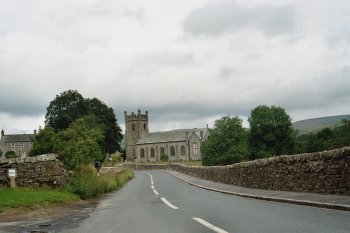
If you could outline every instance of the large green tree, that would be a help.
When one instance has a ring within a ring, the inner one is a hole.
[[[91,164],[94,160],[98,160],[103,161],[105,157],[104,146],[104,140],[103,131],[98,128],[91,128],[87,127],[89,123],[83,118],[81,118],[72,123],[69,128],[60,131],[56,134],[55,138],[54,149],[53,147],[54,152],[58,154],[60,159],[68,169],[73,170],[84,164]]]
[[[56,96],[54,100],[52,100],[47,108],[47,112],[45,116],[45,122],[46,126],[52,127],[56,132],[60,130],[68,128],[71,123],[80,118],[84,116],[89,114],[88,107],[85,100],[81,94],[74,90],[68,90]]]
[[[251,159],[261,158],[284,154],[289,154],[294,152],[295,140],[295,134],[293,130],[290,116],[286,113],[284,109],[280,107],[274,106],[269,107],[264,105],[262,105],[253,109],[250,116],[248,120],[250,125],[250,134],[249,138],[250,152]]]
[[[34,140],[33,145],[29,153],[29,156],[33,156],[43,154],[52,153],[54,152],[55,138],[56,134],[53,128],[49,127],[45,127],[44,129],[40,129],[38,134],[36,135]]]
[[[92,114],[98,119],[98,123],[102,124],[104,127],[104,133],[105,149],[106,153],[111,154],[117,151],[121,151],[120,144],[121,139],[122,141],[123,134],[122,136],[122,131],[117,122],[117,121],[116,117],[112,108],[107,106],[107,105],[98,99],[96,98],[92,98],[94,99],[87,99],[86,101]]]
[[[104,151],[110,155],[118,150],[120,151],[120,142],[122,139],[122,134],[115,115],[113,109],[98,99],[97,98],[89,99],[85,99],[79,92],[72,90],[68,90],[56,96],[54,100],[49,104],[45,118],[46,127],[51,127],[57,132],[68,128],[75,120],[89,116],[94,116],[96,120],[94,122],[90,120],[90,127],[97,127],[103,131],[105,148]]]
[[[239,162],[247,159],[248,152],[247,148],[246,133],[242,126],[242,120],[237,116],[235,117],[225,116],[215,121],[214,126],[209,137],[203,144],[201,148],[202,156],[202,161],[203,165],[207,166],[218,165],[226,165]]]

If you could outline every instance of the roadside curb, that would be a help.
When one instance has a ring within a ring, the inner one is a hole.
[[[200,185],[189,181],[185,179],[178,176],[170,171],[166,171],[166,172],[187,183],[193,186],[194,186],[211,191],[219,192],[221,193],[238,196],[257,199],[262,200],[278,202],[293,204],[309,206],[321,208],[325,208],[329,209],[345,211],[350,211],[350,205],[344,205],[328,203],[317,202],[301,200],[284,198],[273,197],[258,195],[247,194],[245,193],[234,192],[212,188]]]

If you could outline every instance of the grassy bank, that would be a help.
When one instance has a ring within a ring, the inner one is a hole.
[[[84,200],[96,197],[101,194],[109,192],[121,187],[129,180],[133,178],[134,175],[132,170],[123,170],[116,175],[97,176],[95,170],[88,167],[83,167],[78,171],[76,171],[74,175],[70,178],[70,181],[65,188],[67,191],[78,195]]]
[[[88,199],[96,197],[101,194],[115,190],[123,186],[127,182],[134,177],[133,170],[124,170],[116,175],[101,176],[97,176],[94,170],[87,167],[76,173],[71,177],[70,181],[64,188],[60,189],[27,188],[18,187],[14,189],[10,188],[0,188],[0,212],[10,208],[26,207],[31,208],[33,207],[48,206],[59,203],[66,203],[83,199]]]
[[[48,189],[30,188],[14,188],[16,189],[8,188],[0,188],[0,211],[10,208],[25,207],[30,207],[38,205],[45,206],[57,203],[64,203],[72,201],[79,200],[79,196],[72,193]]]

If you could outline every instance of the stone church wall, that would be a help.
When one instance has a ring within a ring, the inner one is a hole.
[[[240,163],[226,166],[196,167],[185,166],[181,164],[172,164],[171,169],[190,175],[205,179],[223,183],[253,188],[289,191],[322,193],[333,194],[350,195],[350,147],[340,149],[315,153],[292,155],[288,155]]]
[[[7,176],[8,170],[10,168],[15,168],[17,172],[16,185],[21,186],[27,186],[31,187],[40,186],[59,186],[63,184],[67,181],[67,175],[62,167],[61,162],[56,159],[56,155],[52,154],[45,154],[34,157],[30,157],[22,159],[19,158],[15,159],[0,159],[0,186],[9,186],[9,180]]]

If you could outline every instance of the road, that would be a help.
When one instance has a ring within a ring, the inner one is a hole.
[[[61,221],[62,225],[48,232],[80,233],[111,232],[146,233],[144,232],[161,233],[202,232],[239,233],[350,233],[350,212],[340,211],[258,200],[228,195],[209,191],[194,187],[179,180],[166,172],[158,171],[135,171],[135,178],[122,189],[105,198],[99,205],[86,216],[81,218],[77,217],[65,222]]]

